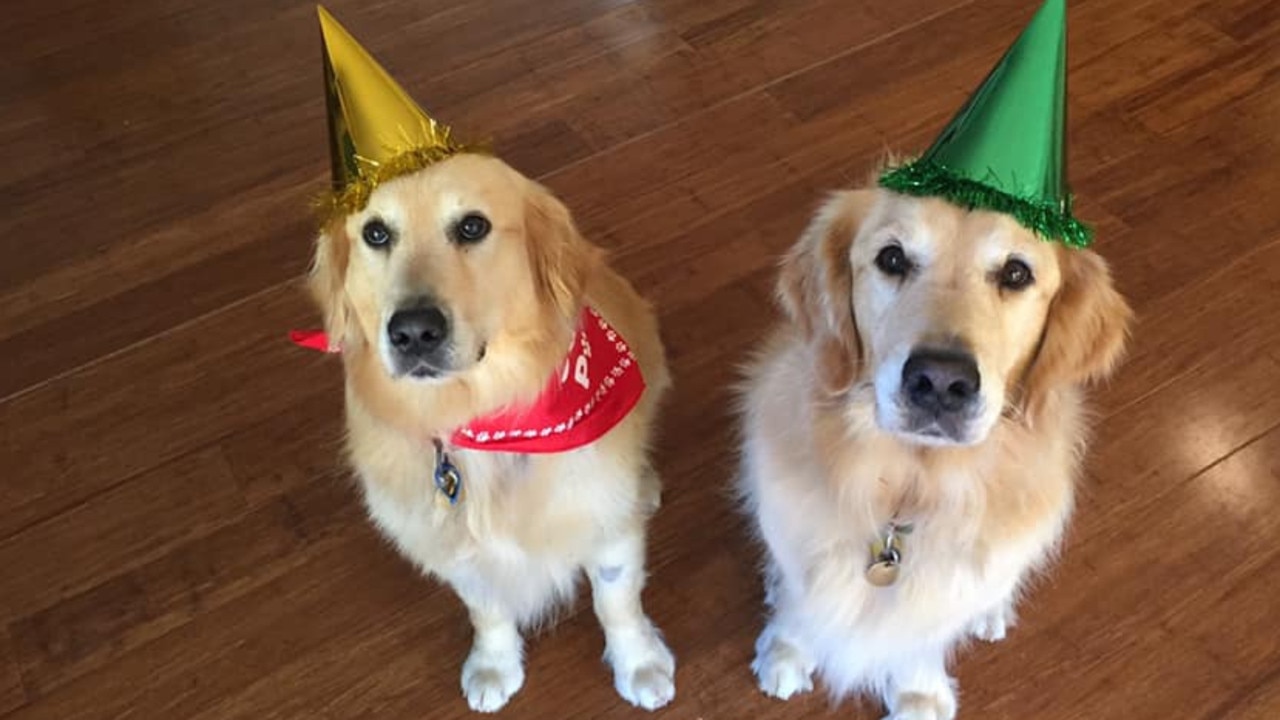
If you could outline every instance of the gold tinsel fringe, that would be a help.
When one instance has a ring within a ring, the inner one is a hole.
[[[317,197],[313,203],[323,228],[336,219],[364,210],[371,195],[378,186],[395,178],[416,172],[455,155],[467,153],[492,154],[485,144],[466,144],[455,142],[445,131],[439,145],[416,148],[400,153],[381,163],[359,157],[355,159],[362,166],[358,178],[348,183],[345,187],[328,191]]]

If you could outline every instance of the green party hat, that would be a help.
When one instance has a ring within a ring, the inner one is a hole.
[[[1083,248],[1092,241],[1092,231],[1071,214],[1071,199],[1065,180],[1066,0],[1046,0],[1027,27],[928,150],[919,159],[887,171],[880,179],[882,187],[905,194],[940,197],[969,209],[985,209],[1009,215],[1044,238]]]

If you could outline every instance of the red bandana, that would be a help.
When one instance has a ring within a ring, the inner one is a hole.
[[[599,439],[624,419],[641,397],[645,384],[639,365],[624,339],[592,308],[584,306],[568,356],[532,405],[478,418],[454,432],[449,442],[458,447],[499,452],[532,453],[555,453],[579,448]],[[296,345],[336,353],[323,333],[312,331],[295,331],[289,334]]]

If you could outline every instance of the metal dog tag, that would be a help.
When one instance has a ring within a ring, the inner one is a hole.
[[[896,563],[889,561],[880,561],[869,566],[866,571],[866,578],[871,585],[878,587],[885,587],[893,585],[898,578],[900,566]]]
[[[435,476],[435,482],[439,491],[449,500],[450,504],[456,504],[460,493],[462,481],[461,475],[457,468],[450,463],[446,462],[436,469]]]
[[[865,569],[865,577],[870,584],[876,587],[887,587],[893,585],[899,577],[902,557],[897,537],[897,528],[890,524],[883,539],[872,544],[871,551],[872,562]]]
[[[434,473],[434,481],[438,491],[447,499],[450,505],[456,505],[462,488],[462,475],[459,469],[451,462],[440,441],[435,441],[436,459]]]
[[[896,549],[891,548],[878,555],[877,560],[869,565],[865,572],[866,579],[872,585],[878,587],[885,587],[893,585],[898,579],[900,572],[900,555]]]

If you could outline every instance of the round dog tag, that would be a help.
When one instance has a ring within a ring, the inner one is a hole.
[[[888,559],[884,559],[876,562],[867,567],[865,574],[867,581],[872,585],[878,587],[886,587],[895,583],[898,578],[900,570],[900,566],[898,562]]]
[[[873,544],[871,550],[872,562],[866,567],[865,576],[869,583],[877,587],[886,587],[895,583],[899,577],[902,557],[901,551],[896,543],[898,539],[890,532],[886,538]]]

